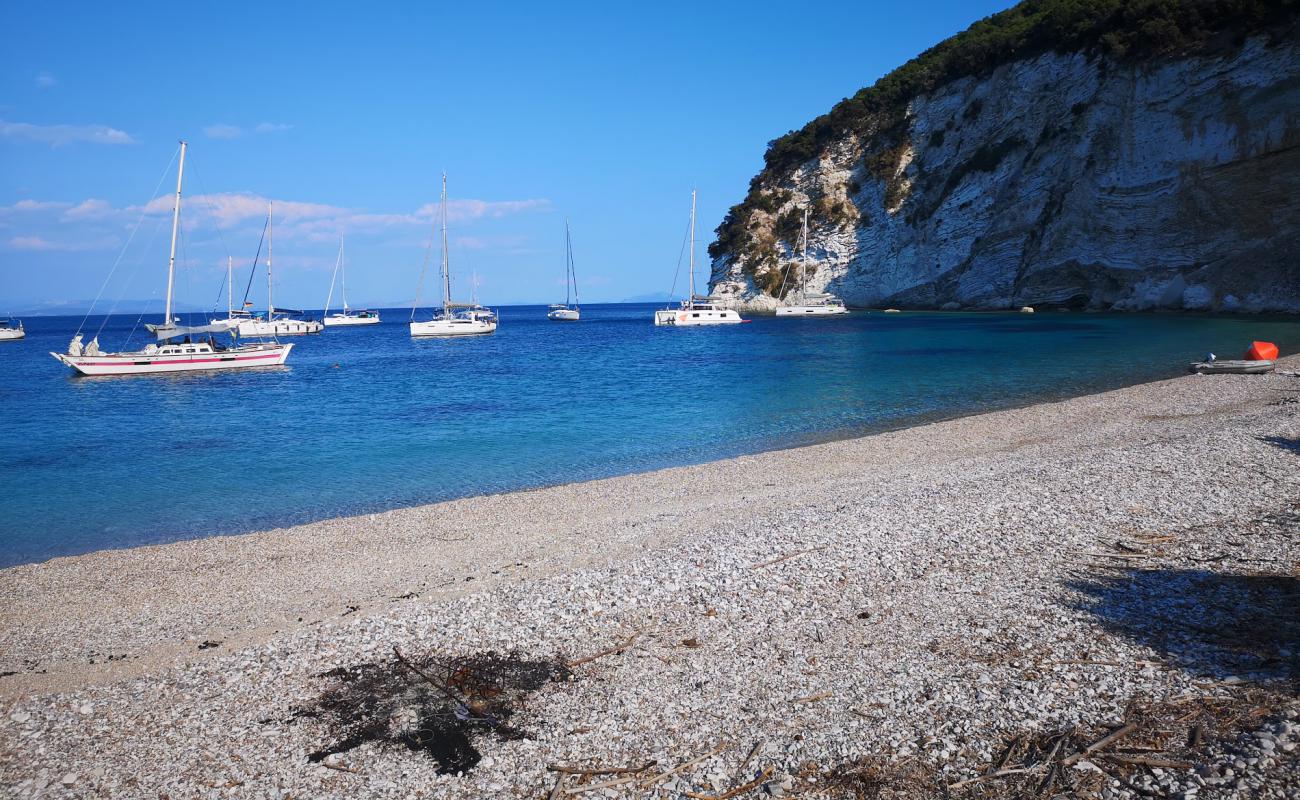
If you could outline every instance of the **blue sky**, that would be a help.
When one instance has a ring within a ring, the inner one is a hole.
[[[276,201],[277,304],[313,308],[323,306],[341,232],[348,234],[349,298],[354,305],[410,302],[423,259],[441,170],[449,174],[453,273],[461,288],[476,271],[485,303],[548,302],[563,296],[563,219],[571,219],[578,276],[584,300],[609,301],[670,289],[695,185],[700,192],[698,260],[727,208],[742,198],[770,139],[795,128],[927,47],[1010,3],[936,0],[905,3],[661,3],[648,5],[252,3],[199,4],[11,2],[0,10],[0,311],[93,298],[119,258],[99,311],[117,298],[158,298],[163,290],[176,140],[189,140],[179,301],[204,308],[214,304],[229,254],[245,282],[263,224],[265,199]],[[264,278],[258,276],[250,300],[264,306]]]

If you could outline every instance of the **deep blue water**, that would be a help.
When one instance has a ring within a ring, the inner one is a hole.
[[[653,328],[652,305],[584,306],[582,323],[549,323],[543,307],[505,307],[497,335],[459,340],[411,340],[405,310],[386,310],[382,325],[299,338],[286,368],[181,376],[78,378],[47,354],[65,347],[80,317],[27,318],[27,340],[0,344],[0,450],[6,470],[0,501],[0,566],[75,553],[250,530],[465,496],[615,475],[836,438],[943,417],[1076,395],[1184,373],[1186,363],[1209,350],[1237,358],[1253,338],[1276,341],[1286,354],[1300,349],[1300,323],[1291,318],[1079,314],[854,314],[845,318],[813,320],[756,317],[751,324],[694,330]],[[138,320],[110,318],[100,339],[105,350],[121,349]]]

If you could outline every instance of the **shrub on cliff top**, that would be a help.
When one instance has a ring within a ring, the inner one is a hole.
[[[768,143],[764,171],[752,181],[745,201],[732,207],[717,230],[717,240],[708,247],[711,258],[735,252],[745,237],[750,208],[759,200],[765,176],[783,175],[818,155],[828,144],[847,134],[891,130],[900,123],[910,100],[959,78],[983,76],[1000,65],[1052,51],[1097,53],[1128,60],[1237,47],[1245,36],[1263,32],[1276,33],[1289,29],[1300,15],[1300,0],[1026,0],[1010,8],[984,19],[911,60],[802,127]]]

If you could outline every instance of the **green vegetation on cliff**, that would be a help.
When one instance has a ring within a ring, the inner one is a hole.
[[[1238,49],[1248,35],[1285,32],[1300,15],[1300,0],[1026,0],[1009,9],[991,16],[921,54],[804,126],[769,143],[763,172],[754,178],[744,202],[732,207],[716,231],[717,239],[708,247],[711,258],[731,254],[756,254],[748,227],[753,210],[763,206],[762,186],[773,184],[847,135],[876,135],[887,145],[899,138],[909,101],[958,78],[984,76],[1000,65],[1050,52],[1078,52],[1128,61]]]

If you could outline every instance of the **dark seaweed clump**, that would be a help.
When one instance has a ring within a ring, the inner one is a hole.
[[[297,709],[295,716],[317,718],[335,738],[332,743],[308,755],[308,760],[318,763],[330,755],[347,752],[367,742],[401,746],[435,759],[440,774],[466,773],[482,759],[474,741],[485,734],[512,741],[525,737],[527,733],[509,724],[511,717],[520,709],[527,696],[549,682],[567,678],[571,673],[560,659],[528,659],[516,653],[489,652],[457,657],[391,658],[382,662],[334,668],[318,676],[331,681],[314,706]]]

